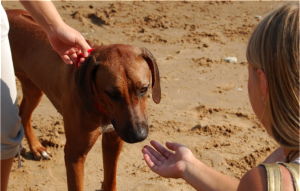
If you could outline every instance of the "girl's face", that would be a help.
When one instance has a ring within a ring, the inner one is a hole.
[[[266,98],[265,96],[263,101],[262,97],[263,97],[261,81],[262,79],[260,74],[259,73],[258,69],[254,68],[252,65],[248,64],[248,94],[251,105],[254,112],[257,117],[266,129],[269,134],[270,134],[267,129],[267,115],[266,106],[265,101],[266,103]]]

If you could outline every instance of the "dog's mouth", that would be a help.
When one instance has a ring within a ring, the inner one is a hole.
[[[122,140],[126,142],[131,144],[135,143],[140,142],[146,139],[148,135],[148,126],[146,122],[142,122],[134,124],[130,123],[126,123],[121,126],[122,127],[118,126],[113,120],[111,121],[113,125],[115,130]]]

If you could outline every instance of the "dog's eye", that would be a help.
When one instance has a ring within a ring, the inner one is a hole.
[[[113,99],[117,99],[120,98],[120,94],[116,92],[106,92],[107,95]]]
[[[149,87],[143,87],[142,89],[141,87],[140,93],[141,91],[141,95],[143,95],[147,92],[148,88]]]
[[[115,93],[110,93],[108,94],[112,97],[116,97],[118,95]]]
[[[147,87],[145,87],[141,89],[141,93],[145,93],[143,92],[147,91]]]

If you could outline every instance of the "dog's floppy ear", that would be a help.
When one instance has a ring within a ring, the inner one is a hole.
[[[96,70],[99,65],[99,62],[96,62],[95,56],[91,56],[87,58],[86,59],[83,64],[79,66],[75,73],[75,82],[77,89],[79,95],[81,99],[85,109],[88,113],[92,112],[94,106],[95,100],[95,98],[93,88],[93,78]]]
[[[161,92],[160,81],[159,70],[154,57],[153,56],[150,51],[143,47],[141,47],[142,55],[142,56],[147,62],[150,68],[152,75],[152,98],[154,102],[158,104],[160,102],[161,98]]]

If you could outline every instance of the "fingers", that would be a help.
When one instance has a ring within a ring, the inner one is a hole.
[[[181,144],[177,143],[173,142],[175,143],[167,142],[166,141],[166,146],[171,150],[176,151],[179,147],[184,146],[182,147],[187,147]]]
[[[173,153],[167,149],[157,142],[153,140],[150,142],[153,147],[160,153],[162,153],[160,154],[166,158],[169,158]]]
[[[150,146],[146,145],[144,148],[148,150],[156,159],[162,163],[166,160],[167,160],[167,158],[163,156],[152,148]]]
[[[72,64],[73,62],[68,55],[61,55],[61,57],[66,64]]]
[[[153,164],[154,163],[156,166],[160,166],[158,165],[163,164],[161,163],[163,162],[158,160],[159,157],[158,154],[159,155],[158,153],[148,146],[145,146],[142,150],[143,153],[149,156],[149,157]],[[156,158],[157,155],[158,157],[158,158]]]
[[[78,67],[83,64],[83,63],[85,60],[85,58],[80,58],[79,62],[78,63]]]
[[[77,58],[77,54],[75,53],[71,54],[69,56],[73,62],[76,62]]]
[[[70,49],[68,52],[67,50],[68,56],[70,58],[67,58],[64,54],[62,57],[65,63],[70,64],[74,63],[73,62],[75,63],[79,54],[81,54],[83,50],[75,48]],[[85,56],[81,58],[80,59],[78,62],[78,66],[79,66],[85,61],[85,57],[89,56],[88,55],[87,50],[86,51],[86,55],[82,54]]]
[[[157,172],[158,166],[153,163],[149,156],[150,155],[145,154],[143,155],[146,163],[153,172]]]
[[[83,57],[88,57],[88,50],[91,48],[82,35],[76,30],[65,24],[59,26],[56,30],[49,33],[48,34],[49,39],[51,44],[55,51],[59,53],[61,57],[66,64],[73,64],[72,60],[76,61],[77,56],[82,52],[83,53]]]
[[[84,57],[88,57],[88,50],[91,49],[91,48],[85,40],[81,35],[79,32],[80,37],[78,38],[77,45],[78,45],[80,49],[83,54]]]
[[[72,53],[74,54],[66,55],[62,55],[61,57],[66,64],[73,64],[73,62],[75,63],[77,59],[77,55],[79,54],[76,53]],[[85,60],[85,58],[81,57],[83,58],[80,58],[78,62],[78,66],[80,66]]]

